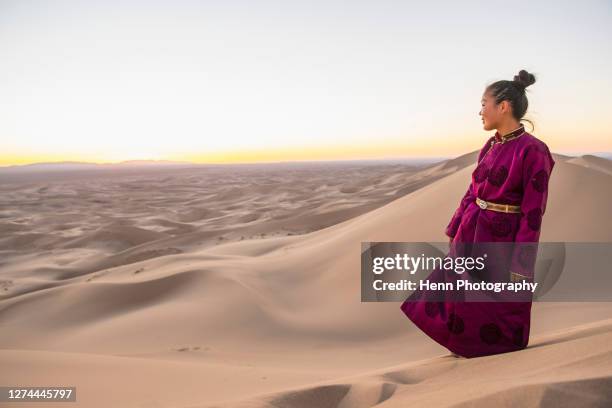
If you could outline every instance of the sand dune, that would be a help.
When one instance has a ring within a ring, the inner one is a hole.
[[[612,402],[612,318],[592,324],[586,324],[532,339],[531,348],[519,353],[512,353],[514,358],[509,359],[507,355],[488,356],[483,358],[459,360],[451,356],[441,356],[336,379],[332,381],[322,382],[295,389],[257,396],[241,401],[227,401],[220,405],[201,405],[210,408],[219,406],[236,407],[268,406],[311,407],[348,407],[352,408],[421,406],[452,407],[476,406],[480,407],[501,406],[609,406]]]
[[[0,228],[0,355],[2,384],[76,384],[81,406],[237,406],[314,407],[416,406],[489,405],[510,401],[531,405],[575,402],[583,392],[588,392],[594,405],[609,403],[611,372],[612,303],[534,303],[532,339],[526,351],[460,361],[419,331],[403,316],[397,303],[360,303],[360,242],[365,241],[446,241],[443,230],[466,188],[476,157],[475,151],[455,159],[429,166],[385,165],[318,165],[290,168],[168,170],[163,176],[145,173],[116,179],[99,178],[1,184]],[[557,164],[551,180],[549,203],[543,225],[542,241],[612,241],[609,207],[612,191],[611,174],[575,159],[556,156]],[[116,386],[112,393],[102,391],[101,382]]]
[[[607,159],[591,155],[586,155],[570,159],[567,162],[589,168],[603,172],[607,174],[612,175],[612,161]]]

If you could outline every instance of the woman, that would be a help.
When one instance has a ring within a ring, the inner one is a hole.
[[[482,98],[482,107],[480,113],[485,131],[496,129],[496,134],[488,139],[478,155],[478,164],[472,174],[472,180],[450,221],[445,231],[453,245],[462,243],[491,242],[538,242],[541,224],[547,201],[549,177],[555,163],[546,144],[525,130],[521,122],[529,104],[524,89],[536,82],[534,75],[522,69],[512,81],[500,80],[487,86]],[[508,352],[523,349],[528,345],[532,301],[512,302],[462,302],[447,300],[430,301],[425,291],[415,291],[400,307],[408,318],[433,339],[450,350],[453,356],[467,358]],[[524,253],[511,254],[510,281],[533,280],[533,262],[524,262]],[[448,279],[432,273],[439,280]]]

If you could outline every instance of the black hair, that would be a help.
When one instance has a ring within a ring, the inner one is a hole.
[[[521,70],[514,78],[512,81],[504,80],[500,80],[487,86],[486,90],[494,97],[496,105],[497,104],[504,100],[508,100],[512,108],[512,114],[519,122],[524,121],[529,122],[533,130],[534,128],[533,122],[523,118],[528,108],[528,100],[525,91],[526,88],[536,82],[535,76],[525,70]]]

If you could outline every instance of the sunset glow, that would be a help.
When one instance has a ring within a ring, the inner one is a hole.
[[[501,35],[498,9],[506,3],[447,3],[442,10],[438,5],[413,2],[340,3],[328,2],[228,1],[219,3],[119,1],[99,2],[14,2],[0,4],[0,166],[55,161],[113,162],[144,159],[207,162],[247,162],[415,157],[452,157],[478,149],[491,133],[483,130],[478,114],[483,87],[497,79],[510,79],[522,68],[534,73],[538,81],[528,91],[530,107],[526,117],[536,122],[535,135],[545,141],[555,153],[582,153],[612,151],[612,141],[606,121],[612,105],[610,90],[612,15],[610,3],[568,4],[538,2],[538,7],[515,5],[504,13],[504,21],[522,21],[518,24],[505,24]]]

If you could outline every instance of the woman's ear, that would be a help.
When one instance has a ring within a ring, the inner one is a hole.
[[[510,110],[510,104],[508,100],[504,100],[500,102],[499,107],[500,113],[504,114],[504,113],[508,112],[509,114]]]

